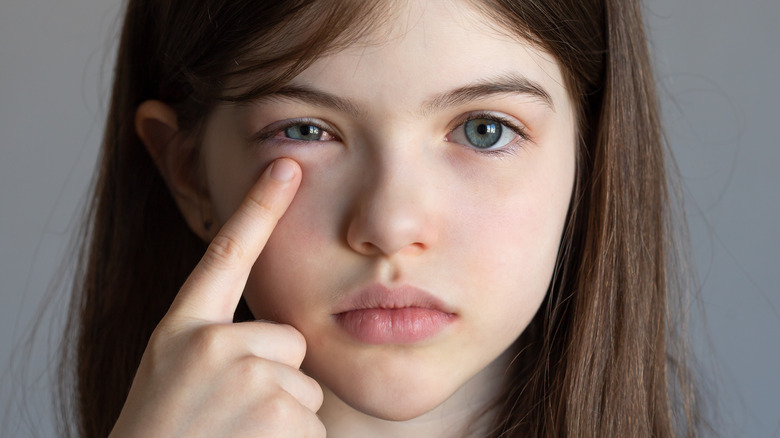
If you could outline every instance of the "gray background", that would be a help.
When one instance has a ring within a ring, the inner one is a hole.
[[[708,328],[699,321],[694,328],[695,347],[707,383],[703,387],[718,404],[721,436],[780,437],[780,313],[780,296],[776,283],[780,266],[780,175],[780,122],[777,109],[780,98],[780,1],[651,0],[645,4],[669,139],[678,160],[701,289],[699,303],[706,310]],[[54,436],[48,404],[52,363],[49,357],[64,313],[65,293],[53,279],[63,278],[62,261],[71,259],[67,244],[74,231],[96,158],[108,93],[120,4],[119,0],[1,1],[0,8],[0,285],[0,367],[2,436]],[[31,331],[35,321],[44,322],[36,333]]]

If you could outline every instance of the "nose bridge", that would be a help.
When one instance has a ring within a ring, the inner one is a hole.
[[[434,215],[436,208],[431,175],[428,171],[424,155],[420,148],[387,146],[387,147],[372,149],[369,160],[371,164],[362,172],[363,176],[348,227],[347,240],[353,249],[364,254],[388,256],[406,250],[420,251],[429,248],[437,239],[437,231],[434,222]]]

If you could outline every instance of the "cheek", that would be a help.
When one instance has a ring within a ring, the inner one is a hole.
[[[322,273],[333,272],[329,265],[334,261],[326,255],[331,253],[338,238],[338,210],[343,197],[335,196],[337,183],[321,166],[314,166],[305,159],[294,157],[302,167],[303,179],[293,201],[275,228],[252,270],[245,293],[246,299],[256,317],[289,323],[297,327],[305,323],[297,319],[302,315],[309,313],[303,310],[321,305],[322,295],[317,295],[323,283]]]
[[[471,253],[479,260],[486,260],[495,265],[496,269],[543,261],[548,264],[550,258],[555,258],[565,220],[574,179],[574,161],[565,155],[553,156],[549,154],[530,155],[517,166],[481,172],[482,178],[464,183],[449,200],[456,221],[461,229],[453,235],[464,243],[469,242],[475,247]]]
[[[492,327],[508,339],[516,337],[526,326],[541,304],[553,275],[574,181],[574,143],[560,141],[560,152],[531,155],[516,169],[485,179],[487,186],[460,200],[463,204],[471,204],[473,208],[465,207],[460,208],[462,230],[457,236],[468,249],[460,252],[462,259],[459,263],[458,270],[472,273],[471,289],[480,291],[474,305],[481,310],[476,317],[484,324]]]
[[[484,227],[477,240],[472,241],[473,251],[463,251],[466,265],[460,267],[460,271],[472,273],[458,286],[463,287],[464,299],[473,329],[463,333],[464,339],[471,344],[488,346],[498,352],[506,348],[524,331],[539,308],[547,292],[554,268],[560,233],[560,227],[552,225],[539,213],[528,209],[528,204],[518,204],[512,207],[507,205],[495,216],[494,227]]]
[[[533,196],[524,197],[504,198],[491,209],[485,209],[463,221],[460,235],[469,234],[459,246],[466,250],[458,252],[468,266],[460,267],[474,273],[474,281],[481,284],[482,289],[492,290],[496,294],[516,297],[520,295],[544,293],[551,276],[558,249],[565,212],[560,212]]]

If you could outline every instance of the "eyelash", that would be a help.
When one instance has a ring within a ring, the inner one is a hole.
[[[335,130],[319,121],[315,119],[305,118],[301,118],[297,119],[291,119],[280,122],[282,124],[273,124],[269,127],[264,129],[250,137],[250,141],[253,143],[261,143],[271,139],[277,135],[284,132],[291,127],[301,125],[313,126],[329,134],[333,137],[333,141],[340,141],[340,137],[335,132]],[[315,141],[312,141],[299,140],[290,138],[283,138],[282,141],[293,142],[304,142],[311,143]]]
[[[488,112],[476,112],[467,115],[459,120],[453,129],[448,130],[447,138],[451,135],[458,129],[463,129],[463,126],[470,121],[480,119],[490,120],[496,122],[509,129],[519,137],[512,140],[506,145],[497,149],[480,149],[474,146],[464,145],[463,146],[480,155],[502,156],[509,155],[516,153],[518,148],[524,147],[525,142],[530,141],[530,137],[524,128],[516,122],[507,118]],[[253,143],[262,143],[273,138],[281,133],[294,126],[303,125],[313,126],[327,133],[333,137],[333,141],[341,141],[340,137],[334,133],[335,130],[315,119],[307,118],[301,118],[297,119],[289,119],[276,126],[271,126],[253,135],[249,140]],[[280,141],[293,142],[302,142],[311,143],[325,140],[312,141],[300,140],[289,138],[284,138]]]
[[[454,128],[449,131],[448,136],[452,135],[456,130],[463,129],[464,125],[470,121],[481,119],[490,120],[498,123],[509,129],[519,137],[512,140],[503,147],[496,149],[481,149],[471,146],[463,145],[477,154],[494,156],[498,157],[510,155],[517,153],[518,149],[524,147],[526,142],[531,140],[531,139],[525,128],[513,120],[488,112],[477,112],[470,113],[458,121]]]

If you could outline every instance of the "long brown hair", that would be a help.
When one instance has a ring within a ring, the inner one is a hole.
[[[556,270],[546,301],[516,344],[517,355],[509,370],[506,388],[489,412],[495,416],[489,436],[695,436],[699,421],[680,339],[674,336],[680,310],[677,260],[673,251],[664,146],[653,79],[638,0],[474,0],[474,4],[503,30],[528,40],[555,57],[561,65],[568,90],[577,106],[580,141],[576,182]],[[88,219],[64,351],[63,398],[72,400],[77,433],[84,437],[106,437],[116,422],[149,337],[206,247],[187,227],[155,166],[133,130],[135,108],[148,98],[164,101],[177,111],[180,128],[195,133],[219,101],[241,101],[273,92],[320,55],[335,51],[365,35],[393,12],[392,2],[340,1],[130,0],[127,5],[98,175]],[[252,318],[245,304],[236,312],[236,320]]]

